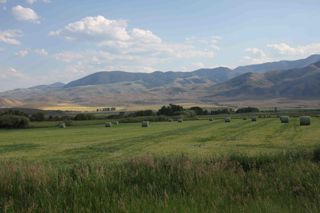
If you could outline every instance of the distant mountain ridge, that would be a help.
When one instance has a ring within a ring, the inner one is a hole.
[[[19,106],[42,105],[72,104],[83,105],[104,105],[109,104],[113,105],[126,104],[158,104],[174,102],[194,103],[201,102],[215,102],[223,99],[234,100],[244,99],[279,98],[283,97],[293,99],[320,99],[320,76],[319,71],[320,55],[313,55],[307,58],[295,61],[285,61],[275,62],[239,67],[233,70],[225,67],[219,67],[211,69],[201,69],[190,72],[172,72],[134,73],[118,71],[106,72],[98,72],[66,84],[60,83],[56,83],[49,85],[42,85],[24,89],[17,89],[0,93],[0,107],[19,105]],[[250,72],[245,72],[248,70],[253,70]]]
[[[166,72],[162,72],[158,71],[151,73],[133,73],[121,71],[110,71],[98,72],[85,77],[78,80],[73,81],[69,83],[64,86],[66,88],[70,88],[80,86],[95,85],[106,84],[110,84],[122,82],[135,82],[139,81],[148,88],[158,87],[168,85],[172,83],[178,79],[187,79],[192,77],[196,77],[199,79],[209,80],[215,83],[219,83],[227,80],[237,75],[231,69],[223,67],[217,67],[219,68],[207,69],[202,69],[191,72],[171,72],[173,71]]]
[[[277,71],[272,71],[264,73],[253,73],[251,72],[243,74],[223,83],[210,87],[208,92],[212,94],[208,97],[218,97],[220,96],[232,98],[244,98],[242,97],[251,98],[275,98],[282,97],[294,99],[297,98],[305,99],[312,98],[320,98],[320,61],[317,62],[306,67]]]
[[[314,63],[320,61],[320,54],[316,54],[308,57],[304,59],[289,61],[287,60],[275,62],[266,62],[268,63],[250,65],[237,67],[237,68],[233,70],[239,74],[243,74],[249,72],[261,73],[270,71],[279,70],[286,70],[298,68],[302,68]]]

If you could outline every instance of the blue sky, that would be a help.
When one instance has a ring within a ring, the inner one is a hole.
[[[157,1],[143,0],[102,1],[91,0],[0,0],[0,91],[21,87],[51,83],[58,81],[65,82],[102,70],[122,70],[134,72],[150,72],[158,70],[190,71],[198,68],[222,66],[235,67],[241,65],[286,59],[290,60],[307,57],[312,54],[320,53],[320,30],[318,26],[320,22],[320,2],[316,0],[271,0],[267,1],[251,0],[226,0],[222,1],[206,0],[161,0]]]

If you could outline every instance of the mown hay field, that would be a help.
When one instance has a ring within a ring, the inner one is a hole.
[[[142,128],[141,123],[121,124],[106,128],[104,121],[74,122],[72,127],[58,128],[54,122],[32,123],[39,128],[20,130],[0,130],[0,212],[320,212],[320,151],[319,147],[320,125],[320,118],[312,118],[311,126],[300,126],[298,118],[292,118],[288,124],[282,124],[279,119],[272,118],[258,119],[255,123],[250,120],[232,119],[228,124],[222,119],[175,122],[165,122],[151,123],[150,128]]]
[[[299,118],[291,118],[289,124],[282,124],[277,118],[268,118],[258,119],[256,123],[250,120],[232,119],[230,123],[225,123],[223,119],[217,119],[211,122],[207,120],[186,121],[182,123],[174,122],[155,122],[148,128],[142,128],[140,123],[135,123],[115,125],[110,128],[105,128],[105,121],[74,122],[73,126],[62,129],[55,127],[55,123],[34,124],[43,128],[35,128],[20,130],[0,130],[0,160],[48,161],[66,164],[81,161],[93,161],[108,160],[108,162],[117,162],[130,159],[133,157],[149,155],[156,156],[168,156],[184,154],[192,158],[201,158],[234,154],[245,154],[250,156],[264,154],[275,154],[281,152],[305,149],[311,149],[319,145],[320,131],[320,119],[313,116],[311,126],[299,126]]]

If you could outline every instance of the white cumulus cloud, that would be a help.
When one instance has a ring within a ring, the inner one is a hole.
[[[87,44],[81,51],[63,51],[54,55],[55,59],[67,63],[69,67],[83,67],[78,70],[109,70],[150,71],[156,69],[164,64],[175,64],[178,68],[180,63],[187,65],[193,65],[201,60],[206,59],[212,60],[215,56],[215,52],[219,49],[218,44],[221,38],[219,37],[211,37],[208,39],[195,39],[191,42],[186,41],[173,43],[165,41],[153,32],[149,30],[143,29],[137,27],[129,28],[127,22],[122,20],[110,20],[100,15],[95,17],[86,17],[78,21],[70,23],[59,29],[49,33],[50,36],[60,37],[70,42],[76,43],[80,45]],[[81,60],[81,65],[78,64]]]
[[[16,19],[20,21],[25,21],[35,23],[40,23],[40,17],[35,11],[30,8],[26,8],[20,5],[18,5],[12,8],[12,12]]]
[[[102,16],[98,16],[94,17],[88,17],[84,18],[79,21],[69,24],[62,29],[55,31],[50,32],[49,35],[54,36],[61,36],[67,39],[73,40],[90,39],[95,38],[99,40],[111,40],[122,41],[127,40],[130,38],[126,30],[127,25],[126,21],[118,20],[109,20]]]
[[[6,30],[4,31],[0,31],[0,42],[2,42],[8,44],[15,45],[19,45],[20,43],[20,41],[16,39],[22,36],[22,32],[19,30]]]

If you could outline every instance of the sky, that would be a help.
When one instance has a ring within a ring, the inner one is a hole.
[[[300,59],[310,55],[320,53],[320,0],[314,0],[196,0],[120,0],[0,0],[0,91],[58,82],[68,82],[98,71],[106,71],[119,70],[131,72],[174,71],[190,71],[201,68],[211,68],[219,66],[226,66],[232,68],[242,65],[261,63],[271,61]]]

